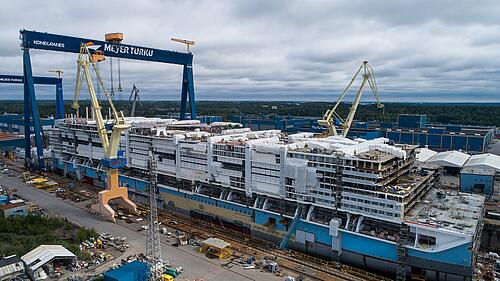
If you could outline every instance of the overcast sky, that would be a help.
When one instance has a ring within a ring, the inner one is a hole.
[[[280,1],[262,0],[240,1],[140,1],[2,1],[0,12],[0,74],[22,74],[22,58],[19,46],[19,29],[27,29],[101,40],[107,32],[124,32],[124,43],[141,46],[183,51],[185,46],[169,40],[172,36],[196,41],[193,51],[196,96],[198,100],[335,100],[363,60],[368,60],[376,74],[382,101],[456,102],[500,102],[500,1],[359,1],[355,0],[341,1]],[[121,60],[123,99],[127,99],[134,82],[140,90],[143,99],[177,100],[180,94],[182,68],[178,66]],[[47,70],[59,68],[64,69],[64,87],[66,100],[73,97],[76,54],[32,50],[32,59],[35,76],[53,75]],[[22,98],[22,86],[0,85],[1,99]],[[41,99],[54,98],[54,88],[47,86],[37,86],[37,96]],[[100,65],[109,88],[109,61]],[[366,90],[366,100],[373,100],[370,92]]]

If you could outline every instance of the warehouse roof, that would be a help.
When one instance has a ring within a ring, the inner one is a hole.
[[[0,205],[0,210],[8,210],[13,208],[20,207],[26,205],[24,202],[19,202],[15,203],[7,203],[9,204]]]
[[[30,269],[34,271],[35,270],[54,259],[55,258],[68,258],[72,259],[76,257],[74,254],[61,245],[41,245],[36,248],[21,257],[21,258]]]
[[[3,277],[11,274],[17,272],[24,270],[24,265],[19,257],[14,255],[15,256],[11,256],[0,259],[0,279],[3,279]]]
[[[461,168],[466,162],[469,159],[470,155],[459,151],[445,151],[436,154],[425,161],[426,163],[435,164],[441,166],[454,167]]]
[[[217,238],[209,238],[205,240],[202,243],[216,248],[223,249],[227,247],[230,247],[230,243],[228,243],[221,239]]]
[[[466,163],[465,162],[464,168],[466,167],[476,169],[494,170],[500,172],[500,156],[489,153],[485,154],[483,154],[475,155],[471,156]]]
[[[438,153],[438,152],[435,151],[424,147],[425,148],[422,148],[418,149],[418,153],[416,155],[416,160],[421,162],[425,162],[426,161],[430,158]]]

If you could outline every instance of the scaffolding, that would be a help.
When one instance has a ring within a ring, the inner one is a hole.
[[[160,241],[158,217],[157,200],[157,194],[159,193],[157,181],[157,163],[152,152],[150,150],[149,157],[149,203],[148,230],[148,234],[146,237],[146,257],[148,258],[151,269],[150,270],[152,280],[158,280],[159,276],[163,273]]]
[[[399,232],[399,238],[397,242],[397,254],[396,277],[396,281],[405,281],[406,279],[407,273],[406,269],[407,265],[407,250],[406,245],[408,240],[409,232],[409,226],[403,222],[400,227]]]

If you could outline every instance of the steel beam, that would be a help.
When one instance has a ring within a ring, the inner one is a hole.
[[[36,98],[30,58],[29,49],[24,49],[23,52],[24,97],[24,105],[25,113],[24,117],[25,131],[25,165],[30,168],[31,164],[31,141],[30,143],[31,128],[30,119],[32,119],[33,129],[35,136],[35,143],[37,150],[38,169],[44,171],[45,169],[45,164],[43,152],[42,128],[41,126],[37,102]]]

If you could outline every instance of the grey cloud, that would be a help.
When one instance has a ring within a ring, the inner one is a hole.
[[[22,54],[19,47],[18,32],[23,28],[82,37],[102,39],[106,32],[124,31],[126,43],[183,51],[185,47],[171,42],[171,36],[196,40],[194,63],[195,85],[199,99],[264,100],[335,100],[363,59],[367,59],[375,69],[382,99],[389,101],[499,101],[500,74],[500,2],[494,0],[476,1],[396,1],[327,0],[313,1],[271,1],[267,0],[247,1],[158,1],[109,1],[103,10],[101,1],[79,2],[48,0],[42,6],[37,0],[4,2],[0,15],[0,73],[20,74],[22,70]],[[122,76],[125,96],[135,82],[140,88],[144,99],[178,99],[181,83],[181,67],[175,66],[122,60]],[[72,97],[75,75],[75,54],[31,51],[35,75],[50,75],[48,69],[64,68],[64,88],[67,100]],[[19,86],[2,86],[0,98],[19,97]],[[49,98],[53,96],[53,89],[37,86],[38,97]],[[103,77],[109,86],[109,65],[107,61],[101,65]],[[366,100],[372,99],[367,93]]]

